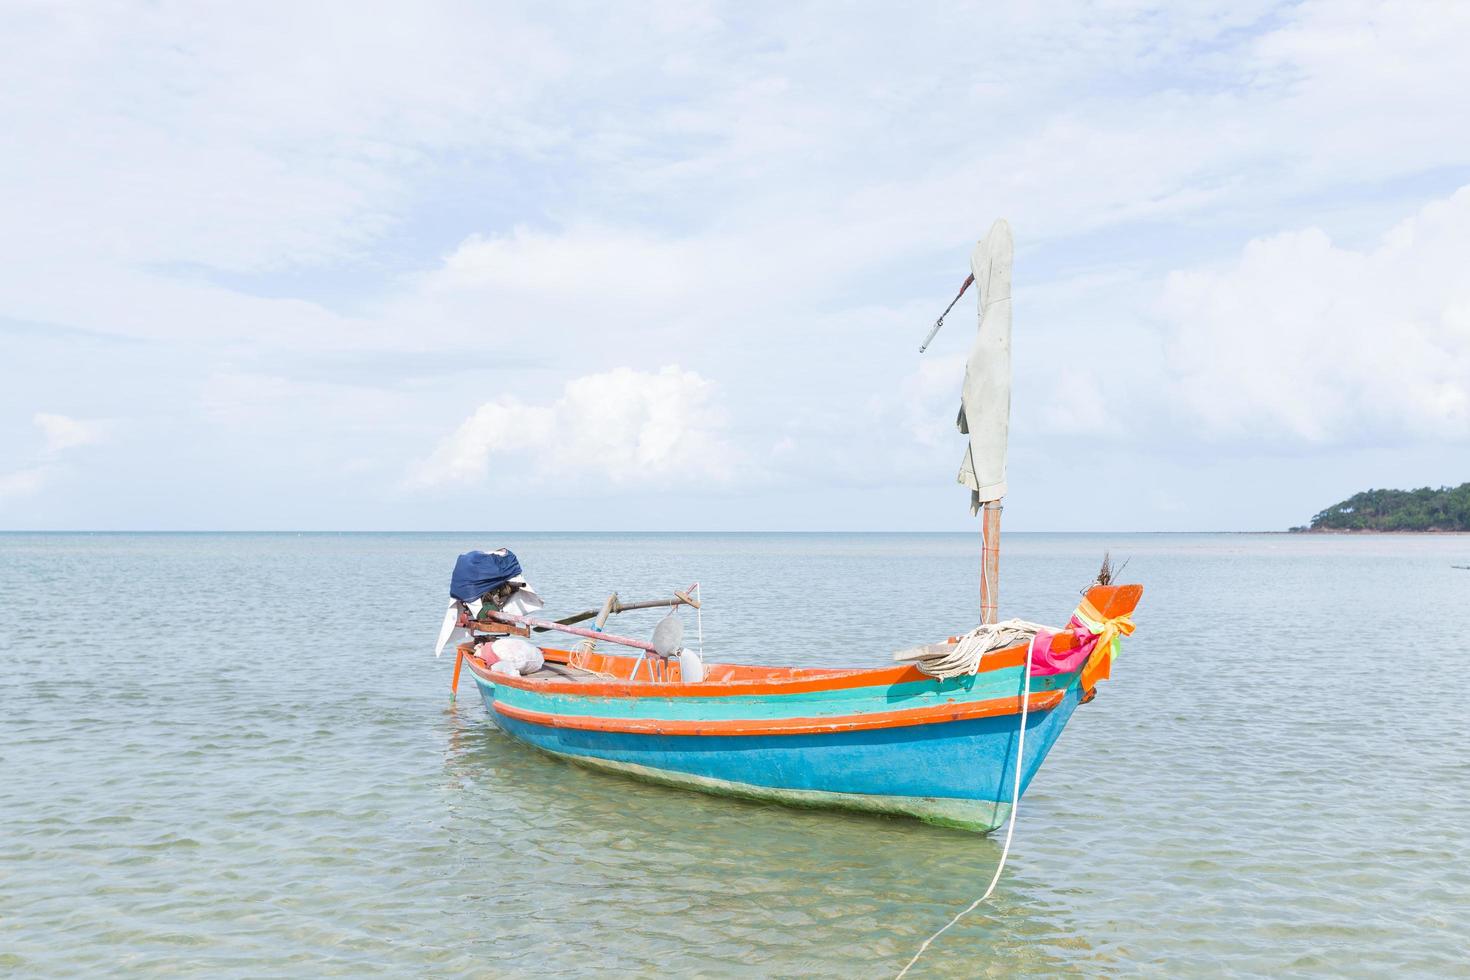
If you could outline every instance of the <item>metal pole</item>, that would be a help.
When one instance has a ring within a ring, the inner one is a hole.
[[[974,277],[972,272],[966,278],[956,296],[936,321],[919,348],[919,353],[923,354],[942,326],[945,318],[953,308],[969,286],[974,282]]]
[[[480,618],[496,622],[507,623],[529,627],[543,627],[549,630],[629,647],[649,652],[661,657],[653,645],[644,641],[561,624],[540,619],[487,610],[482,610]]]

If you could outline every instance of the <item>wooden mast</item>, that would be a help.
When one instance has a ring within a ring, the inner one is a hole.
[[[980,583],[981,611],[981,624],[995,624],[998,620],[998,584],[1001,518],[1002,506],[1000,500],[986,501],[981,508],[982,532],[982,557]]]

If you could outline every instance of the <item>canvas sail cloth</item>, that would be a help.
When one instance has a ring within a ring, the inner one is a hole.
[[[971,255],[972,274],[979,291],[979,322],[977,335],[968,357],[962,390],[962,402],[957,421],[960,432],[968,435],[969,441],[957,481],[971,488],[971,513],[976,514],[984,502],[998,500],[1006,494],[1006,460],[1011,388],[1011,277],[1013,246],[1011,228],[1005,219],[998,219]]]

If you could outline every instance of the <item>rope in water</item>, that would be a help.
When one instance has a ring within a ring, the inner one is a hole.
[[[1029,684],[1035,640],[1034,633],[1028,645],[1024,670],[1018,742],[1011,808],[1003,851],[992,878],[984,894],[969,906],[957,914],[940,929],[926,940],[912,958],[897,975],[896,980],[901,980],[935,940],[962,918],[990,898],[998,884],[1007,860],[1013,837],[1020,794],[1025,733],[1029,698]]]

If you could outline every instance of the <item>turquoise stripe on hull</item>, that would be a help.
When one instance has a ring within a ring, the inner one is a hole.
[[[697,697],[596,697],[548,693],[501,685],[495,697],[508,706],[546,713],[586,717],[713,721],[819,717],[870,713],[944,704],[961,704],[1017,696],[1021,685],[1020,666],[944,681],[929,680],[843,689],[780,694]],[[1070,673],[1032,678],[1031,691],[1035,693],[1067,688],[1077,674]]]

